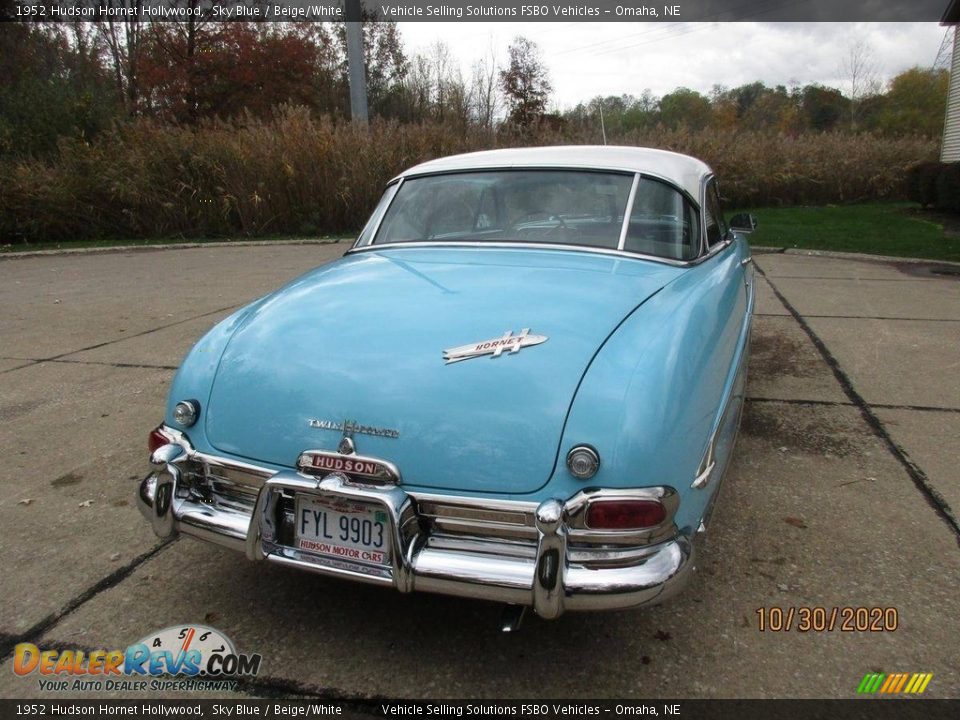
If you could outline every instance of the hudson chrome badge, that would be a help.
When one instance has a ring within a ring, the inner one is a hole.
[[[322,477],[332,473],[345,474],[352,481],[367,481],[377,484],[400,484],[400,473],[396,466],[389,462],[377,458],[360,456],[353,454],[346,455],[336,452],[321,450],[309,450],[302,452],[297,461],[297,469],[304,474]]]
[[[486,355],[498,357],[505,352],[512,353],[517,353],[520,349],[540,344],[548,340],[547,336],[531,334],[529,328],[525,328],[517,335],[513,335],[512,331],[507,331],[502,337],[447,349],[443,351],[443,357],[447,365],[469,359]]]

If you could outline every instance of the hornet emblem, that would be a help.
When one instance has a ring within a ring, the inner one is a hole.
[[[513,335],[512,331],[508,331],[498,338],[447,349],[443,351],[443,359],[449,364],[489,354],[493,357],[498,357],[505,352],[516,353],[522,348],[540,344],[548,340],[547,336],[531,334],[529,328],[525,328],[517,335]]]

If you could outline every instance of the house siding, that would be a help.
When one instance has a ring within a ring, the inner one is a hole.
[[[943,138],[941,149],[941,162],[960,162],[960,25],[956,25],[954,31],[953,52]]]

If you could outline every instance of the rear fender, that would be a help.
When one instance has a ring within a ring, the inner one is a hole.
[[[744,325],[748,316],[739,243],[734,243],[714,257],[691,268],[631,314],[597,354],[584,377],[574,399],[558,453],[557,468],[550,486],[555,496],[568,496],[588,486],[615,488],[667,485],[675,488],[682,498],[675,523],[686,533],[697,529],[713,490],[697,491],[691,488],[706,447],[735,384],[731,382],[743,350]],[[586,483],[573,478],[562,460],[573,446],[585,443],[595,447],[601,458],[600,470]]]

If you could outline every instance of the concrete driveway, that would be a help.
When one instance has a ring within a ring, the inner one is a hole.
[[[0,697],[42,696],[35,677],[19,678],[10,671],[12,647],[19,641],[61,648],[121,648],[154,630],[185,622],[213,625],[232,638],[240,650],[264,655],[262,676],[239,689],[249,695],[484,697],[852,697],[865,672],[933,672],[926,697],[960,697],[960,536],[952,508],[960,508],[960,287],[959,279],[906,265],[781,254],[757,255],[759,294],[746,410],[738,449],[701,552],[698,574],[682,596],[667,605],[637,612],[566,616],[552,624],[530,617],[517,635],[498,632],[498,606],[423,594],[409,596],[252,563],[223,549],[183,539],[160,545],[131,502],[135,483],[145,472],[147,432],[159,422],[169,381],[181,357],[205,329],[240,305],[346,249],[342,244],[188,249],[0,259],[0,566],[4,570],[0,603]],[[895,631],[761,632],[758,610],[777,607],[895,607]]]

